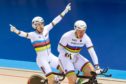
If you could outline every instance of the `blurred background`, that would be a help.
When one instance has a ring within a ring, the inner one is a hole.
[[[97,54],[99,59],[100,66],[103,67],[108,67],[112,69],[126,70],[126,18],[126,0],[0,0],[0,45],[1,43],[0,52],[0,59],[7,59],[24,61],[28,61],[35,62],[36,58],[36,54],[29,40],[20,37],[15,34],[10,32],[9,28],[9,24],[12,24],[18,28],[19,29],[28,32],[34,31],[34,30],[31,25],[31,22],[34,16],[41,16],[45,19],[45,24],[49,24],[53,19],[63,11],[68,3],[71,2],[72,4],[72,9],[63,19],[60,23],[55,26],[53,30],[51,30],[50,35],[51,42],[52,46],[52,52],[57,56],[58,56],[57,47],[59,40],[64,33],[68,31],[73,29],[73,25],[76,20],[85,20],[88,26],[87,33],[90,37],[92,40]],[[82,56],[83,55],[90,60],[91,60],[86,48],[84,48],[81,52]]]

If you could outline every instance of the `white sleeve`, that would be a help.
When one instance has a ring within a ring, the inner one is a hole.
[[[67,44],[67,38],[70,38],[66,36],[64,34],[61,38],[59,43],[63,45],[64,46],[68,45]]]
[[[96,53],[93,47],[93,44],[90,38],[88,37],[90,36],[86,36],[86,46],[88,49],[88,51],[93,61],[94,65],[98,65],[98,58]]]
[[[64,47],[59,44],[58,45],[58,50],[59,54],[65,55],[64,54],[66,53]]]
[[[34,36],[33,32],[29,32],[27,38],[29,39],[33,39],[34,37]]]
[[[53,26],[60,22],[62,19],[61,15],[59,15],[55,18],[54,19],[52,22]]]
[[[93,46],[93,44],[89,36],[86,35],[86,47],[88,48]]]
[[[23,32],[25,31],[20,31],[19,36],[24,37],[30,39],[34,38],[33,37],[33,35],[30,31],[30,33]]]
[[[45,27],[45,28],[48,32],[58,23],[62,20],[62,17],[59,15],[55,18],[54,19],[51,23],[46,26]]]
[[[44,27],[44,28],[48,33],[53,27],[52,23],[49,24]]]
[[[63,48],[67,45],[67,41],[66,37],[62,36],[59,43],[58,48],[58,52],[61,54],[65,54],[66,52],[65,48]]]
[[[93,61],[94,65],[98,65],[99,63],[98,62],[98,58],[95,51],[93,47],[92,47],[88,49],[88,51]]]

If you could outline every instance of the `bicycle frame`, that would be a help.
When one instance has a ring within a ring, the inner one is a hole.
[[[78,70],[77,77],[80,78],[89,79],[89,81],[83,84],[98,84],[97,78],[95,78],[99,75],[103,75],[105,77],[111,77],[113,75],[111,74],[106,74],[108,70],[108,68],[104,69],[103,68],[103,72],[102,70],[100,74],[95,73],[97,72],[91,71],[91,75],[93,76],[85,76],[79,75],[80,72]]]
[[[96,76],[97,78],[98,75],[102,75],[106,77],[111,77],[112,75],[113,74],[108,74],[110,75],[106,74],[108,70],[108,68],[105,69],[103,69],[103,70],[100,74],[96,74],[96,72],[92,71],[91,70],[91,75],[93,76],[87,76],[79,75],[80,71],[77,71],[79,72],[75,75],[79,78],[89,79],[89,81],[83,84],[98,84]],[[45,78],[41,76],[37,75],[32,75],[34,76],[31,76],[28,82],[28,84],[44,84],[48,84],[48,80]],[[62,77],[62,78],[57,81],[63,81],[65,78],[65,74],[63,73],[59,73],[53,72],[52,74]],[[36,83],[37,81],[38,83]],[[38,79],[35,79],[36,78]],[[33,82],[33,80],[34,80],[34,81]],[[39,81],[40,82],[38,82],[38,81]],[[31,82],[32,82],[33,83],[31,83]],[[56,84],[57,84],[57,83],[56,82]],[[59,84],[59,83],[58,82],[58,84]]]

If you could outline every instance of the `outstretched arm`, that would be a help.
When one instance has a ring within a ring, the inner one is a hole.
[[[54,26],[61,21],[64,16],[71,10],[71,3],[69,3],[66,7],[64,11],[59,15],[55,18],[54,19],[50,24],[46,26],[47,28],[45,29],[51,30],[53,27]]]
[[[59,15],[52,21],[53,26],[60,22],[63,17],[71,10],[71,3],[69,3],[66,7],[64,11]]]
[[[23,31],[18,30],[17,28],[10,24],[10,31],[13,32],[22,37],[28,38],[29,34]]]

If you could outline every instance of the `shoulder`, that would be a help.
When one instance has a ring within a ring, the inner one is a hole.
[[[35,34],[37,32],[33,31],[32,32],[28,32],[28,34]]]
[[[31,31],[33,32],[29,32],[28,35],[33,37],[37,35],[38,35],[36,31]]]
[[[84,35],[86,38],[89,37],[86,32]]]
[[[53,27],[52,23],[50,23],[46,25],[45,24],[44,29],[49,29],[53,28]]]
[[[91,40],[89,36],[85,33],[84,35],[84,39],[87,40]]]
[[[65,33],[64,33],[62,37],[69,37],[73,36],[74,32],[74,30],[71,30],[69,31]]]

